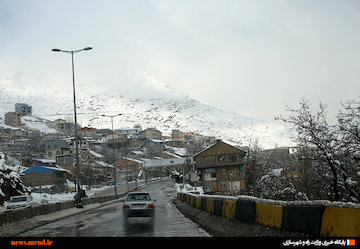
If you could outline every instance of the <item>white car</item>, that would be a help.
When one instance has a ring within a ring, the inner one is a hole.
[[[33,199],[31,195],[21,195],[19,196],[15,196],[11,197],[9,202],[7,203],[6,208],[8,210],[19,208],[27,207],[31,207],[33,204]]]
[[[123,209],[124,221],[124,225],[127,225],[127,219],[130,217],[149,217],[150,219],[151,224],[154,225],[155,211],[155,206],[154,202],[157,200],[152,200],[149,193],[143,192],[132,192],[127,195],[127,196],[124,202]]]

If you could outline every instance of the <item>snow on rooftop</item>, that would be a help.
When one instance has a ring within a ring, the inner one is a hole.
[[[89,153],[98,158],[103,158],[104,156],[98,153],[91,150],[89,150]]]
[[[101,166],[101,167],[114,168],[114,166],[104,162],[99,161],[95,161],[95,163]]]
[[[58,133],[57,129],[49,128],[46,123],[48,122],[50,122],[44,119],[31,116],[25,116],[21,118],[21,123],[25,125],[24,126],[41,132],[49,134],[54,133]]]

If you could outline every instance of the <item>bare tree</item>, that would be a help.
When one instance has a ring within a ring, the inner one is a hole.
[[[359,194],[355,189],[357,184],[348,176],[349,171],[345,161],[346,156],[343,152],[349,151],[346,143],[341,142],[344,137],[343,132],[340,132],[339,125],[330,125],[327,121],[326,105],[320,103],[318,112],[314,113],[310,110],[310,102],[304,98],[300,102],[300,109],[293,109],[287,106],[287,110],[290,114],[289,117],[285,118],[281,116],[274,118],[283,121],[292,125],[293,130],[295,130],[297,134],[296,139],[300,145],[313,148],[315,154],[314,156],[324,163],[318,163],[317,167],[325,166],[324,173],[329,168],[332,176],[331,186],[332,186],[333,199],[338,201],[342,199],[349,199],[359,202],[360,198]],[[340,191],[342,194],[342,198],[340,196]],[[343,189],[344,189],[347,193],[346,195]]]

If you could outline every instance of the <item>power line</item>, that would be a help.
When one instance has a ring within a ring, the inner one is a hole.
[[[53,116],[68,115],[74,115],[74,113],[58,113],[54,114],[44,114],[30,115],[36,117],[49,116]],[[78,113],[76,114],[87,115],[96,115],[103,116],[98,113]],[[105,114],[107,114],[106,112]]]
[[[58,113],[54,114],[45,114],[31,115],[35,117],[48,116],[53,116],[68,115],[74,115],[74,113],[65,113],[67,114],[63,113]],[[96,114],[94,113],[76,113],[79,114]]]

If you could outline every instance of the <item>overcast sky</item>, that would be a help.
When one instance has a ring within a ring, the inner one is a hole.
[[[52,53],[51,48],[78,49],[90,46],[94,49],[75,55],[77,82],[81,88],[93,88],[100,84],[110,89],[131,83],[139,74],[146,73],[204,103],[229,111],[244,115],[268,120],[284,112],[285,104],[295,107],[301,98],[305,95],[316,107],[320,101],[329,105],[329,115],[334,116],[340,107],[340,101],[359,98],[360,90],[360,1],[334,0],[266,0],[262,1],[254,0],[132,0],[125,1],[65,0],[58,1],[33,0],[0,0],[0,78],[11,78],[14,88],[32,88],[40,91],[46,87],[52,87],[65,94],[71,90],[70,55]]]

